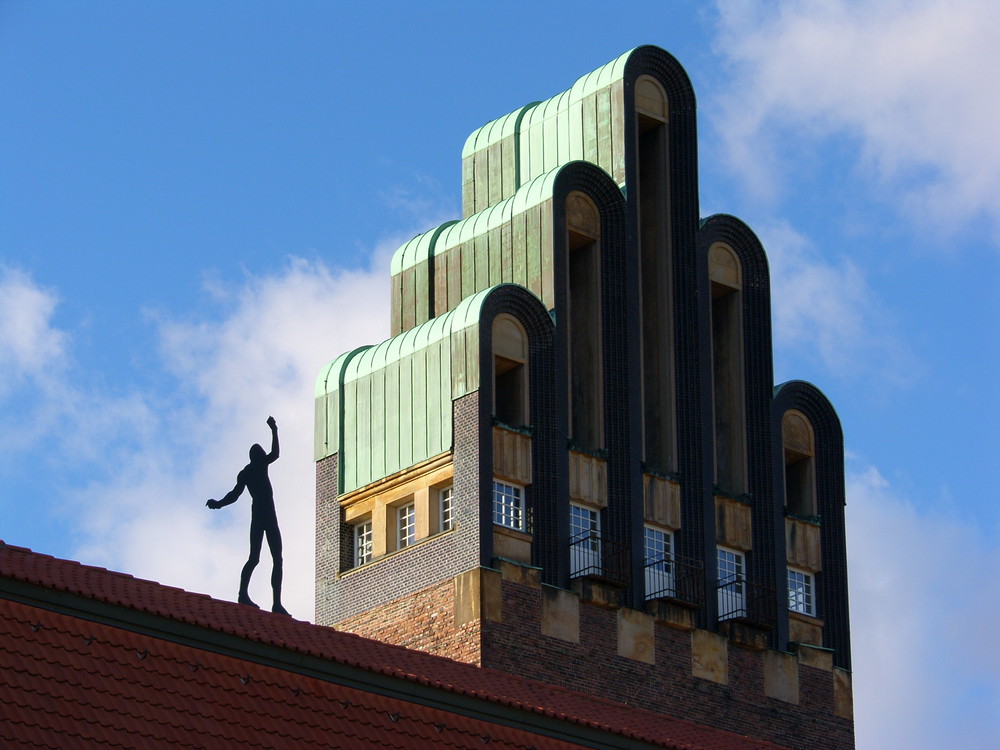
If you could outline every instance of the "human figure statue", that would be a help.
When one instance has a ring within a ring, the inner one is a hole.
[[[269,416],[267,422],[272,434],[271,450],[266,455],[261,444],[254,444],[249,451],[250,462],[238,474],[235,487],[220,500],[209,499],[206,504],[208,508],[215,510],[236,502],[246,488],[252,499],[250,538],[250,554],[242,570],[238,600],[242,604],[258,607],[249,597],[248,586],[253,571],[258,564],[263,539],[266,534],[273,565],[271,579],[273,598],[272,612],[288,615],[281,603],[282,564],[282,544],[274,505],[273,490],[268,475],[268,466],[279,458],[279,446],[276,423],[273,417]]]

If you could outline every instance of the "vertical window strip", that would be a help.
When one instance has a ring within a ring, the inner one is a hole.
[[[397,525],[398,532],[397,541],[397,548],[402,549],[412,545],[415,540],[415,507],[412,503],[398,508]]]
[[[372,557],[372,524],[370,520],[366,522],[355,525],[354,530],[354,559],[355,567],[363,565],[371,561]]]
[[[744,556],[738,552],[720,547],[717,550],[719,620],[746,616],[744,564]]]
[[[570,532],[571,576],[576,576],[601,573],[600,523],[600,517],[598,511],[586,507],[570,504]]]
[[[672,548],[673,537],[671,532],[646,525],[644,529],[644,550],[646,599],[672,596],[676,595]]]
[[[453,504],[453,488],[449,487],[440,490],[440,509],[441,531],[448,531],[454,527]]]

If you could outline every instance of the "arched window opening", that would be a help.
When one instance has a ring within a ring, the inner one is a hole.
[[[574,443],[589,450],[603,448],[602,401],[603,376],[600,253],[600,227],[598,210],[589,198],[577,191],[568,196],[566,204],[567,223],[568,323],[570,436]]]
[[[708,261],[711,290],[712,356],[715,459],[715,482],[724,492],[738,494],[746,491],[745,408],[741,285],[741,265],[733,250],[719,242],[710,248]]]
[[[815,454],[814,434],[811,424],[804,414],[796,410],[789,410],[783,415],[781,424],[784,459],[785,503],[787,513],[804,518],[810,518],[816,515],[814,466]]]
[[[642,389],[644,432],[644,457],[647,464],[661,470],[675,470],[675,457],[672,296],[670,232],[668,139],[667,130],[668,104],[665,92],[656,80],[648,76],[639,76],[635,90],[639,219],[640,286],[642,329]]]
[[[528,340],[524,329],[516,319],[509,315],[503,314],[496,317],[492,327],[494,370],[494,414],[497,420],[507,425],[516,427],[529,424],[528,383]]]

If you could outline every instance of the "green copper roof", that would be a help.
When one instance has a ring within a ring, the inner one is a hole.
[[[463,158],[483,149],[510,135],[518,134],[540,121],[551,117],[589,96],[623,78],[628,60],[637,48],[633,48],[601,67],[579,78],[570,89],[542,102],[533,102],[513,112],[489,122],[472,132],[467,139],[462,152]],[[527,122],[522,120],[528,114]]]
[[[560,171],[565,165],[560,165],[549,172],[535,177],[522,187],[511,197],[462,220],[447,222],[433,229],[416,236],[396,250],[391,260],[391,274],[395,276],[458,245],[476,238],[511,221],[514,216],[551,198],[553,185]]]
[[[348,492],[450,449],[452,437],[452,400],[479,389],[479,327],[484,303],[496,286],[471,295],[450,311],[375,346],[361,347],[338,357],[321,370],[316,386],[316,419],[315,456],[317,460],[339,452],[340,492]]]
[[[552,283],[552,199],[557,178],[571,164],[563,164],[530,180],[508,198],[462,220],[445,224],[415,237],[398,249],[392,259],[392,333],[405,331],[453,308],[469,296],[500,283],[516,283],[528,288],[550,308],[555,305]]]
[[[469,136],[463,149],[463,210],[468,215],[506,198],[534,178],[573,160],[586,160],[601,166],[621,185],[625,182],[624,157],[624,77],[627,65],[635,50],[630,50],[609,63],[577,80],[571,88],[545,101],[528,105],[484,125]]]
[[[474,131],[467,139],[462,154],[463,158],[475,151],[484,149],[506,138],[520,133],[522,120],[528,112],[538,106],[541,102],[532,102],[511,113],[490,122]]]

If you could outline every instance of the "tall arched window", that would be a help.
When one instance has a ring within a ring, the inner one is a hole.
[[[711,305],[713,397],[715,458],[715,482],[724,492],[736,494],[746,492],[745,397],[744,380],[742,314],[742,271],[740,262],[732,248],[721,243],[710,246],[708,261],[712,300]]]
[[[649,466],[666,471],[675,470],[675,453],[672,298],[668,144],[668,104],[666,94],[659,82],[648,76],[641,76],[636,81],[635,98],[637,138],[638,216],[642,335],[642,380],[644,459]]]
[[[591,449],[603,448],[603,379],[600,232],[600,220],[596,205],[585,194],[574,191],[566,199],[567,228],[567,299],[570,438],[579,446]]]
[[[781,426],[784,463],[785,505],[787,513],[800,517],[809,518],[817,514],[815,494],[815,472],[814,461],[815,451],[814,432],[811,424],[806,416],[797,410],[788,410],[783,414]]]
[[[508,314],[500,314],[494,320],[492,328],[494,371],[494,414],[499,421],[510,426],[520,426],[529,424],[528,381],[528,340],[525,330],[517,320]]]

